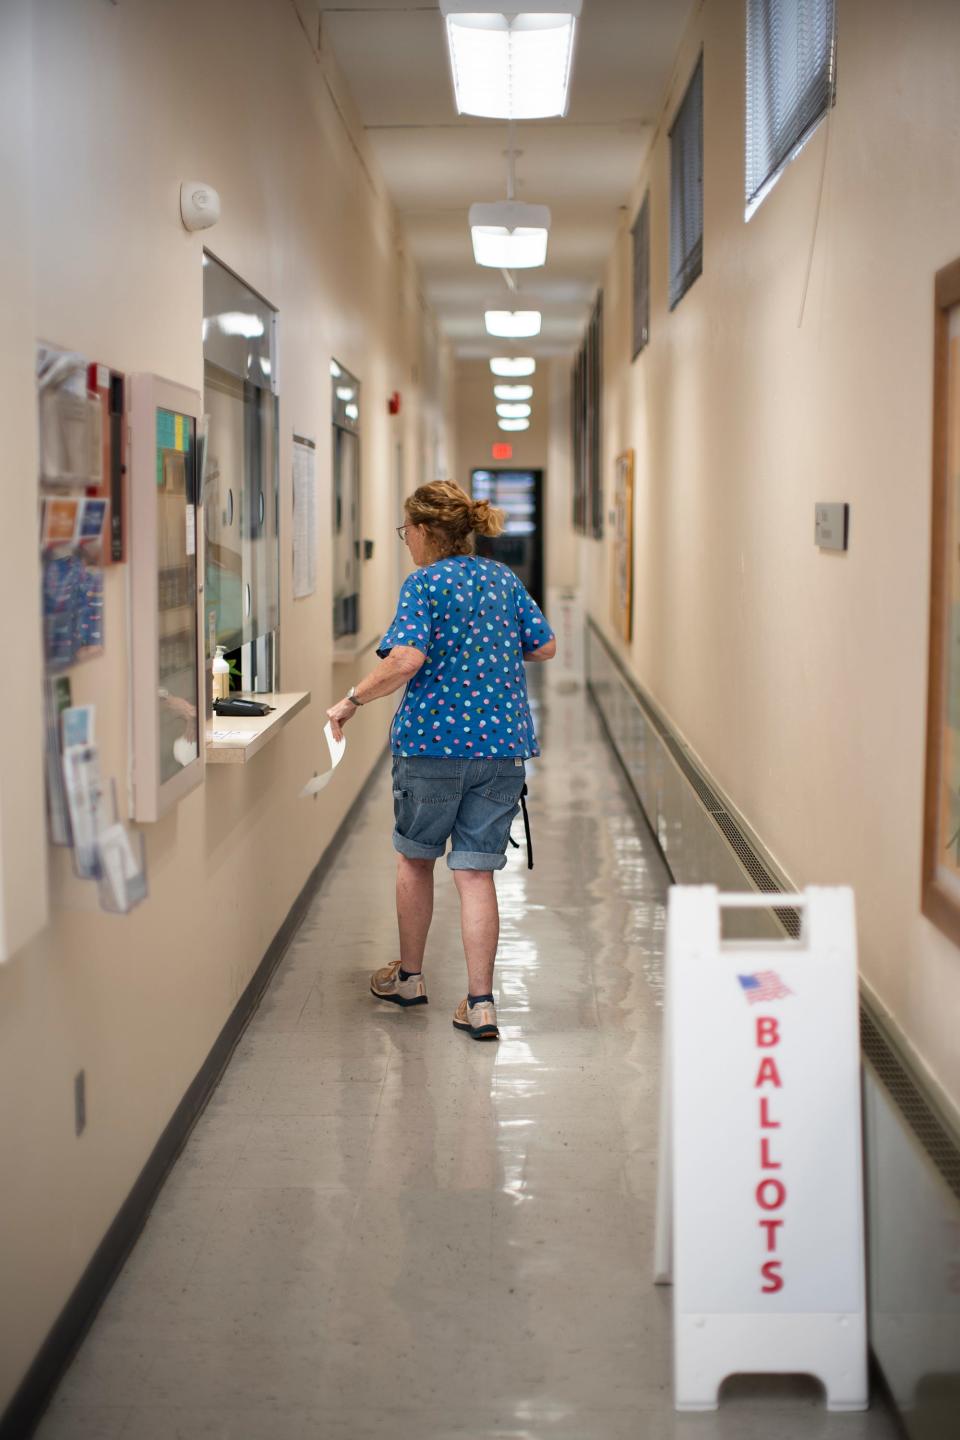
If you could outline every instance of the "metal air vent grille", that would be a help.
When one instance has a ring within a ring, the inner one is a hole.
[[[929,1157],[955,1196],[960,1200],[960,1147],[957,1140],[924,1097],[922,1091],[866,1006],[861,1002],[860,1013],[861,1048],[893,1098]]]
[[[782,892],[784,882],[772,873],[721,798],[708,782],[686,746],[682,744],[668,724],[623,668],[619,659],[609,648],[603,636],[591,625],[589,635],[591,647],[596,641],[599,656],[609,667],[608,671],[625,689],[629,697],[662,741],[665,748],[694,791],[712,821],[721,832],[736,856],[741,867],[759,891],[769,893]],[[801,936],[801,917],[795,909],[770,907],[786,936],[795,939]],[[615,727],[607,718],[603,701],[603,690],[608,681],[600,681],[599,675],[591,673],[590,684],[614,750],[619,750]],[[622,755],[628,774],[630,767]]]

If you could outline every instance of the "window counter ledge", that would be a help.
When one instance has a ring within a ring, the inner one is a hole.
[[[274,707],[266,716],[219,716],[215,714],[207,724],[205,754],[206,764],[244,764],[265,747],[296,714],[311,703],[311,692],[288,692],[284,693],[261,693],[232,697],[258,700]],[[219,737],[229,734],[229,738],[215,738],[214,733]]]

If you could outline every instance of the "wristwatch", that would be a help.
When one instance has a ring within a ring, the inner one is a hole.
[[[352,685],[346,697],[355,707],[361,707],[363,702],[360,701],[356,696],[356,687]]]

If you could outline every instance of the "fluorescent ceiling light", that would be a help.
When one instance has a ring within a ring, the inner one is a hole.
[[[581,10],[581,0],[439,0],[444,19],[458,113],[517,120],[563,116],[567,109],[576,22]]]
[[[249,339],[263,336],[265,326],[259,316],[242,312],[225,312],[216,317],[218,326],[223,334],[234,336],[241,336]]]
[[[507,378],[520,378],[532,375],[536,369],[536,360],[532,357],[494,357],[489,362],[491,371],[494,375]]]
[[[489,334],[501,338],[530,338],[539,334],[541,327],[541,312],[535,310],[529,311],[503,311],[487,310],[484,316],[486,328]]]
[[[524,384],[516,385],[499,384],[494,386],[494,395],[497,400],[506,401],[523,401],[531,399],[533,395],[533,386]]]
[[[331,360],[330,365],[330,373],[333,378],[339,378],[342,373],[341,368],[335,360]]]
[[[530,421],[527,419],[499,419],[498,424],[500,429],[508,432],[523,431],[529,428]]]
[[[531,413],[531,405],[524,403],[499,403],[496,407],[496,412],[499,417],[506,419],[521,419],[528,418]]]
[[[345,401],[352,400],[354,396],[354,388],[351,386],[344,385],[336,387],[336,394],[338,398]]]
[[[504,269],[534,268],[545,264],[551,211],[546,206],[524,204],[510,199],[502,202],[473,204],[470,208],[469,217],[475,261],[478,265]]]
[[[345,406],[345,415],[352,420],[356,421],[359,416],[359,411],[358,406],[354,403],[350,403]]]

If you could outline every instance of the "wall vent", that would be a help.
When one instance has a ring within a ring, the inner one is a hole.
[[[637,777],[633,774],[634,752],[628,737],[631,728],[628,723],[624,735],[618,734],[618,707],[606,708],[602,691],[613,676],[662,742],[663,747],[694,791],[709,819],[723,837],[740,867],[758,892],[779,893],[790,886],[745,832],[734,812],[709,783],[690,751],[678,738],[665,720],[627,672],[600,632],[591,623],[588,628],[588,683],[610,739],[656,835],[663,834],[657,816],[650,814]],[[771,910],[784,934],[792,938],[800,938],[801,918],[797,910],[781,907]],[[678,874],[675,856],[666,850],[665,857],[675,878],[683,883],[716,879],[719,884],[720,877]],[[666,816],[668,829],[674,817]]]
[[[940,1118],[900,1057],[895,1046],[889,1039],[865,1003],[860,1004],[860,1027],[862,1050],[879,1077],[896,1102],[914,1134],[941,1176],[956,1198],[960,1201],[960,1144],[947,1123]]]

